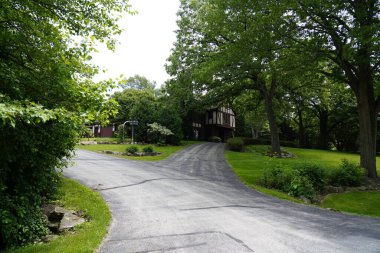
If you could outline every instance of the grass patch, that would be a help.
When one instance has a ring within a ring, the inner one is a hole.
[[[147,144],[148,145],[134,144],[135,145],[129,144],[108,144],[86,145],[78,145],[77,148],[91,151],[98,152],[106,150],[121,152],[125,152],[127,147],[136,146],[138,147],[140,151],[143,150],[144,147],[151,146],[153,147],[155,152],[162,153],[155,156],[130,156],[112,155],[114,156],[132,160],[151,161],[155,161],[162,160],[179,151],[191,145],[196,144],[201,142],[193,141],[182,141],[182,145],[176,146],[170,146],[172,145],[164,146],[154,146]]]
[[[293,198],[282,192],[272,189],[265,188],[258,185],[259,181],[265,170],[278,167],[290,169],[300,164],[309,163],[315,163],[328,170],[338,167],[343,158],[354,163],[359,163],[360,158],[358,154],[333,151],[305,149],[293,148],[286,148],[286,150],[296,155],[296,158],[279,158],[269,157],[264,155],[268,150],[269,146],[263,145],[255,145],[246,147],[246,152],[242,152],[226,151],[225,156],[228,162],[243,183],[261,192],[280,198],[297,202],[301,202],[299,199]],[[370,203],[375,210],[378,205],[377,211],[380,207],[380,204],[375,204],[380,197],[378,192],[361,192],[350,195],[349,193],[329,195],[326,199],[323,206],[332,208],[343,211],[361,214],[377,215],[367,211],[366,204],[363,204],[363,208],[360,208],[361,204],[368,200],[368,206]],[[380,160],[377,158],[377,167],[379,173],[380,164]],[[349,199],[345,205],[343,202],[347,195]],[[334,207],[332,203],[336,202],[339,207]],[[342,202],[343,204],[338,204]]]
[[[97,137],[93,138],[81,138],[81,141],[93,141],[108,142],[116,142],[119,140],[116,138],[112,138],[100,137]],[[126,141],[130,140],[126,138],[125,141]]]
[[[331,194],[327,196],[324,200],[322,204],[323,207],[341,211],[362,214],[372,216],[380,217],[380,191],[371,191],[365,192],[354,191],[350,192],[337,194]]]
[[[249,187],[253,188],[258,191],[262,193],[276,197],[280,199],[282,199],[295,202],[298,203],[304,203],[303,201],[297,198],[290,196],[289,195],[285,193],[274,189],[270,189],[257,185],[246,185]]]
[[[70,179],[62,178],[62,184],[59,189],[58,199],[57,202],[68,209],[79,210],[83,210],[86,216],[91,220],[77,227],[74,232],[67,232],[55,240],[48,243],[42,243],[29,245],[21,248],[7,251],[9,253],[32,253],[36,252],[53,253],[58,252],[62,253],[81,252],[93,252],[97,249],[106,233],[111,217],[109,209],[105,202],[102,198],[99,193],[93,191]]]

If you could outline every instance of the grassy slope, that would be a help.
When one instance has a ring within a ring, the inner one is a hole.
[[[322,205],[323,207],[334,208],[332,209],[348,212],[363,214],[380,217],[380,191],[361,192],[355,191],[345,193],[337,194],[331,194],[327,196]]]
[[[86,216],[90,217],[90,222],[87,222],[75,229],[75,232],[69,232],[55,240],[45,244],[36,244],[13,250],[7,251],[14,253],[49,252],[53,253],[58,252],[62,253],[83,252],[94,252],[101,242],[106,233],[111,217],[111,215],[107,205],[100,195],[100,194],[89,189],[70,179],[63,178],[63,183],[59,190],[60,193],[58,203],[63,204],[68,209],[81,210],[85,211]]]
[[[123,158],[135,160],[152,161],[156,161],[164,159],[176,152],[185,148],[186,147],[200,142],[190,141],[183,141],[183,144],[179,146],[162,146],[162,147],[151,145],[134,145],[134,146],[138,146],[140,151],[141,151],[143,147],[147,146],[151,146],[155,149],[153,150],[162,154],[155,156],[144,156],[140,157],[132,156],[117,156]],[[80,149],[83,149],[91,151],[99,152],[100,151],[108,150],[120,152],[125,152],[125,150],[128,146],[132,146],[133,145],[127,144],[100,144],[96,145],[80,145],[76,146]]]
[[[271,189],[264,188],[257,185],[259,179],[265,169],[275,167],[281,167],[290,168],[299,163],[317,163],[326,168],[334,168],[340,163],[343,158],[353,162],[359,163],[359,155],[355,154],[332,151],[290,148],[285,149],[297,155],[297,158],[288,158],[284,159],[272,158],[261,155],[268,150],[268,146],[249,146],[249,152],[239,152],[227,151],[225,155],[229,163],[241,180],[247,185],[265,193],[273,196],[298,202],[299,201],[281,192]],[[329,195],[323,205],[325,207],[329,207],[338,210],[363,214],[380,216],[380,204],[375,205],[380,197],[380,191],[370,192],[335,194]],[[380,161],[378,158],[377,163],[377,168],[380,168]],[[370,205],[372,208],[365,207]],[[345,196],[350,200],[348,202]]]

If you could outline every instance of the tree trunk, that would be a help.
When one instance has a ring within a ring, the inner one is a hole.
[[[273,95],[271,94],[264,94],[265,106],[265,108],[269,125],[271,136],[271,142],[272,152],[274,153],[278,153],[280,157],[281,155],[280,142],[278,128],[276,122],[276,116],[273,107]]]
[[[327,150],[328,148],[328,110],[322,109],[321,109],[319,113],[319,140],[318,147],[321,149]]]
[[[367,82],[359,84],[359,93],[357,97],[358,107],[359,120],[360,138],[360,165],[367,170],[368,177],[373,178],[377,178],[376,163],[376,145],[377,123],[376,105],[373,94],[373,91],[370,86]]]
[[[302,114],[302,110],[298,108],[297,111],[299,121],[298,119],[299,140],[299,147],[304,148],[306,147],[306,143],[305,128],[303,122]]]

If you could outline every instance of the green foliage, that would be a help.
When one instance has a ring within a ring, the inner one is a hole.
[[[151,146],[145,146],[147,147],[143,147],[143,152],[146,153],[153,153],[154,151],[153,147]]]
[[[49,121],[44,124],[39,124],[35,126],[16,121],[18,128],[9,127],[2,127],[0,134],[0,152],[3,156],[0,160],[0,166],[2,169],[0,172],[0,202],[3,203],[0,207],[0,218],[1,229],[0,244],[7,247],[21,245],[33,241],[46,232],[44,228],[45,222],[41,217],[39,207],[44,200],[53,196],[58,186],[59,178],[58,180],[59,169],[67,164],[65,158],[70,156],[77,141],[77,136],[75,129],[71,129],[71,125]]]
[[[156,121],[155,113],[154,113],[156,109],[156,105],[153,101],[146,99],[142,98],[141,100],[136,101],[136,102],[132,109],[130,113],[130,117],[132,120],[136,120],[138,121],[138,125],[134,127],[134,131],[136,140],[139,141],[148,141],[147,130],[148,132],[148,124],[150,124]]]
[[[289,189],[289,190],[288,194],[295,197],[304,197],[311,200],[315,198],[316,194],[316,192],[310,180],[305,176],[303,176],[296,174],[292,179]]]
[[[243,150],[244,146],[244,142],[242,138],[235,137],[237,138],[231,138],[227,140],[227,144],[229,149],[234,151],[238,151],[239,152]]]
[[[134,154],[136,154],[139,150],[138,146],[136,146],[132,145],[134,146],[129,146],[125,149],[127,153]]]
[[[313,188],[316,192],[321,193],[323,192],[326,186],[327,174],[325,169],[320,166],[316,164],[307,163],[303,163],[301,164],[297,164],[294,168],[294,169],[296,173],[299,177],[306,178],[308,182],[306,183],[311,183],[311,184]],[[303,180],[298,180],[301,181]]]
[[[289,194],[290,196],[297,197],[304,197],[311,200],[315,198],[317,192],[314,185],[312,180],[318,183],[320,182],[320,178],[314,176],[318,175],[318,173],[314,173],[311,166],[299,166],[298,168],[291,170],[287,170],[283,168],[279,167],[271,168],[265,171],[262,176],[259,182],[264,187],[276,189]]]
[[[114,99],[118,102],[119,106],[118,107],[118,113],[112,121],[117,124],[122,124],[128,120],[132,120],[135,115],[131,115],[132,109],[138,104],[140,100],[145,100],[151,103],[155,104],[156,99],[153,93],[149,90],[144,90],[128,88],[120,92],[115,92],[112,97]]]
[[[237,118],[237,130],[239,135],[248,136],[247,125],[250,129],[252,137],[258,137],[268,121],[273,142],[273,152],[279,152],[276,124],[279,117],[284,124],[280,134],[287,140],[293,141],[297,138],[300,147],[316,147],[327,150],[333,144],[338,150],[357,151],[361,145],[361,166],[366,168],[369,177],[376,177],[376,136],[377,106],[380,102],[380,70],[379,66],[380,54],[378,15],[380,8],[378,1],[314,1],[310,0],[256,1],[193,0],[195,1],[181,1],[178,17],[178,27],[177,40],[168,61],[167,70],[172,79],[168,83],[169,94],[174,94],[176,98],[175,103],[185,114],[194,108],[198,101],[208,101],[212,104],[228,101],[239,114]]]
[[[38,207],[30,206],[26,197],[20,196],[12,199],[5,197],[0,198],[2,202],[2,206],[0,214],[1,224],[2,227],[1,236],[8,246],[9,247],[21,245],[38,240],[42,236],[46,235],[48,232],[46,225],[46,221],[40,212]]]
[[[59,170],[67,164],[67,159],[71,157],[79,136],[83,131],[83,125],[95,121],[106,123],[109,116],[116,113],[116,101],[107,98],[106,92],[113,86],[112,80],[95,83],[91,79],[98,71],[97,67],[87,63],[96,43],[104,42],[112,49],[114,45],[113,36],[121,32],[117,24],[120,13],[129,9],[126,0],[98,0],[94,1],[72,0],[61,2],[47,0],[45,1],[1,1],[0,16],[0,67],[0,199],[0,251],[4,248],[32,241],[45,232],[42,228],[43,222],[39,215],[39,207],[42,202],[53,195],[57,187]],[[81,42],[76,42],[71,38],[81,36]]]
[[[170,144],[177,145],[178,145],[183,137],[182,130],[182,120],[177,110],[173,107],[166,106],[162,105],[165,101],[161,101],[161,106],[159,106],[156,115],[156,122],[161,125],[164,126],[172,132],[174,134],[166,136],[166,142]]]
[[[122,143],[124,140],[123,138],[127,137],[126,136],[125,130],[122,124],[120,125],[118,125],[116,133],[115,133],[117,140],[118,143]]]
[[[263,172],[262,176],[259,181],[260,185],[261,185],[268,188],[272,188],[280,190],[284,192],[288,192],[291,184],[292,178],[291,172],[280,167],[274,167],[268,169]]]
[[[222,139],[220,137],[216,136],[211,136],[208,141],[218,143],[222,142]]]
[[[73,210],[84,211],[84,216],[89,217],[89,221],[75,228],[74,232],[65,233],[60,235],[57,239],[53,240],[48,243],[37,243],[28,245],[24,247],[17,248],[5,251],[8,253],[28,253],[35,252],[54,253],[58,252],[62,253],[83,252],[94,252],[99,246],[107,231],[111,219],[111,215],[108,207],[106,203],[99,193],[80,184],[73,180],[61,177],[62,182],[58,189],[58,193],[54,202],[65,207],[66,209]]]
[[[146,77],[138,75],[135,75],[135,76],[127,78],[127,79],[120,83],[120,85],[123,89],[142,90],[146,91],[153,94],[155,93],[156,84],[153,82],[149,81]]]
[[[354,163],[350,162],[346,159],[343,159],[340,165],[337,169],[333,170],[330,176],[330,183],[335,186],[359,186],[362,182],[365,174],[363,169],[358,165]]]
[[[148,124],[149,129],[147,131],[147,136],[149,141],[155,143],[165,143],[166,138],[169,136],[173,135],[173,132],[167,128],[155,122],[151,124]]]

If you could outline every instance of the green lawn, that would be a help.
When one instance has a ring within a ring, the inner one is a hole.
[[[270,146],[258,145],[247,147],[247,152],[240,152],[226,151],[225,156],[228,162],[238,176],[246,185],[254,188],[264,193],[280,198],[299,202],[299,200],[293,198],[284,193],[271,189],[267,189],[259,186],[258,181],[262,175],[265,169],[276,167],[291,168],[296,164],[305,163],[316,163],[326,168],[331,169],[339,165],[342,159],[346,159],[352,162],[359,163],[359,155],[355,154],[333,151],[316,150],[293,148],[284,148],[298,157],[294,158],[272,158],[264,155]],[[323,206],[333,208],[339,210],[363,214],[380,216],[380,205],[373,205],[380,197],[380,191],[376,192],[362,192],[352,195],[350,202],[346,202],[344,196],[351,196],[347,193],[343,194],[336,194],[328,196]],[[373,207],[373,211],[367,211],[364,202],[369,206]],[[380,168],[380,158],[377,161],[377,168]],[[354,206],[360,207],[362,204],[363,208],[354,208]],[[334,207],[332,203],[336,205]]]
[[[162,160],[168,157],[174,153],[187,147],[194,144],[201,143],[196,141],[182,141],[182,145],[178,146],[170,146],[172,145],[165,146],[145,145],[133,145],[134,146],[138,146],[140,151],[142,151],[142,148],[148,146],[152,146],[155,152],[162,153],[156,156],[123,156],[115,155],[115,156],[133,160],[154,161]],[[132,145],[130,144],[98,144],[96,145],[78,145],[77,148],[92,151],[98,152],[106,150],[121,152],[125,152],[126,148]]]
[[[331,194],[326,197],[322,205],[323,207],[330,208],[341,211],[356,213],[380,217],[380,191],[373,191],[365,192],[354,191],[345,193],[337,194]]]
[[[59,189],[59,198],[57,202],[61,204],[67,209],[80,210],[84,211],[86,216],[91,220],[77,227],[74,232],[69,232],[48,243],[39,243],[16,249],[7,251],[9,253],[30,253],[35,252],[54,253],[58,252],[62,253],[81,252],[93,252],[97,249],[106,233],[111,217],[109,209],[105,202],[100,195],[100,194],[89,189],[70,179],[63,178],[61,187]]]
[[[98,137],[96,138],[81,138],[81,141],[96,141],[111,142],[116,142],[119,140],[116,138],[107,138],[103,137],[103,138]],[[129,141],[131,140],[126,138],[125,141]]]

